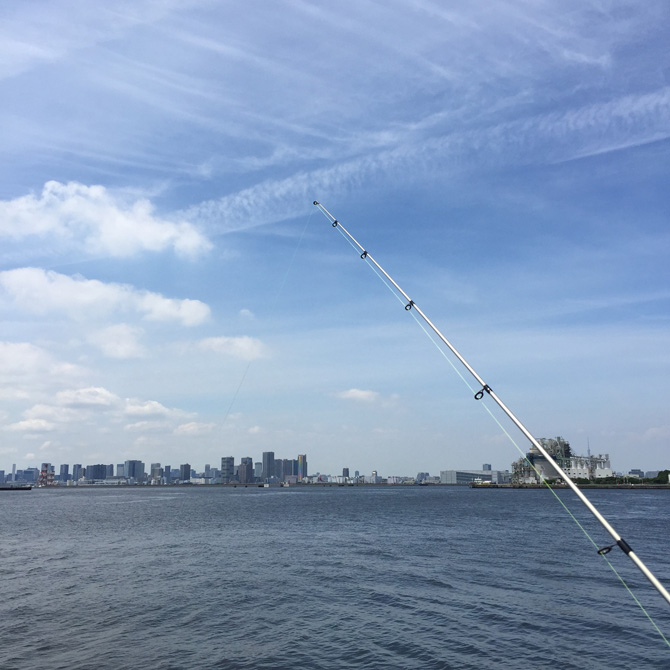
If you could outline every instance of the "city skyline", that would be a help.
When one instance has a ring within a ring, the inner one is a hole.
[[[321,201],[393,276],[534,435],[566,435],[578,452],[607,453],[622,470],[661,468],[670,443],[670,423],[662,389],[670,371],[667,165],[670,160],[670,59],[666,45],[670,6],[661,0],[611,5],[591,0],[463,4],[342,1],[337,8],[305,2],[226,4],[195,0],[185,3],[120,0],[113,5],[37,0],[9,5],[2,17],[7,39],[0,41],[0,135],[4,152],[0,183],[0,462],[120,462],[140,456],[147,462],[214,462],[221,453],[307,453],[322,471],[337,472],[344,464],[365,471],[410,472],[485,463],[505,469],[520,454],[424,334],[312,202]],[[525,441],[503,421],[523,453]]]
[[[239,457],[239,463],[235,463],[235,456],[222,456],[219,469],[206,462],[202,471],[198,473],[197,464],[181,463],[177,466],[154,461],[149,468],[140,458],[117,464],[55,464],[48,462],[41,463],[40,468],[33,466],[20,468],[13,464],[11,468],[0,469],[0,481],[14,481],[15,473],[31,472],[30,482],[37,481],[37,475],[47,464],[53,474],[59,469],[56,481],[78,480],[85,475],[87,479],[112,479],[124,478],[143,483],[157,480],[167,484],[172,480],[189,480],[193,478],[211,478],[211,483],[223,483],[250,484],[255,482],[286,481],[286,475],[294,476],[296,483],[305,480],[310,476],[320,476],[349,478],[352,471],[356,479],[367,475],[358,469],[345,466],[341,467],[341,475],[321,471],[317,468],[313,474],[308,473],[307,454],[298,455],[296,459],[276,458],[274,452],[263,452],[259,462],[250,457]],[[491,463],[484,463],[481,470],[474,470],[470,467],[450,470],[438,467],[439,475],[432,475],[428,472],[419,472],[416,476],[409,473],[383,473],[379,475],[377,469],[371,470],[372,478],[404,478],[420,480],[429,478],[442,479],[442,483],[456,483],[457,472],[470,481],[477,474],[493,472],[503,476],[505,483],[515,476],[521,481],[533,477],[533,465],[523,457],[511,463],[509,468],[492,468]],[[575,464],[567,464],[565,472],[572,478],[585,476],[590,464],[596,474],[595,479],[614,475],[618,476],[655,477],[660,469],[647,471],[632,467],[628,472],[610,468],[609,455],[578,454],[571,452]],[[570,444],[561,437],[538,439],[552,451],[565,444],[570,451]],[[444,477],[446,472],[450,472],[452,480]],[[183,475],[186,467],[189,475]],[[547,466],[541,465],[540,470]]]

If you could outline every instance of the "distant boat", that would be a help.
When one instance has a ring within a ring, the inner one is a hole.
[[[15,490],[31,490],[33,486],[26,484],[17,485],[5,484],[0,484],[0,491]]]

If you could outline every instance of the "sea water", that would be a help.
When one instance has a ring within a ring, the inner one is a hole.
[[[66,489],[0,493],[0,667],[7,670],[41,667],[56,669],[345,668],[471,668],[520,669],[669,668],[670,649],[576,523],[548,490],[475,490],[459,487],[302,487],[280,488],[188,486]],[[670,490],[589,491],[591,499],[665,584],[670,584]],[[666,635],[670,635],[670,609],[616,546],[608,557]],[[557,492],[599,546],[612,543],[570,491]]]

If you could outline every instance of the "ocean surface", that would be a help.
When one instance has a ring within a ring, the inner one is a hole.
[[[34,490],[29,492],[0,492],[0,666],[3,670],[48,669],[352,668],[407,669],[470,668],[521,669],[670,668],[670,649],[591,543],[548,490],[474,490],[458,487],[297,487],[282,489],[204,487],[138,488]],[[666,586],[670,583],[670,491],[596,491],[587,494]],[[619,549],[607,555],[666,636],[670,636],[670,609]],[[570,491],[558,492],[599,546],[611,543]]]

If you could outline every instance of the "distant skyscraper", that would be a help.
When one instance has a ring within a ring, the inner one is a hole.
[[[262,457],[262,479],[266,480],[274,476],[275,473],[274,452],[271,451],[267,452],[263,452]]]
[[[345,468],[347,467],[343,468],[342,474],[343,478],[349,478],[349,468]]]
[[[117,477],[126,477],[125,468],[125,463],[120,463],[122,464],[117,464]]]
[[[136,460],[130,460],[125,462],[125,476],[129,479],[133,479],[137,482],[142,482],[145,478],[145,465],[142,461]]]
[[[106,479],[107,473],[107,466],[104,464],[86,465],[85,472],[85,478],[90,481],[97,480],[102,480]]]
[[[75,464],[73,465],[72,474],[72,478],[75,482],[79,480],[83,475],[83,469],[81,464]]]
[[[150,476],[153,483],[159,484],[162,480],[164,471],[160,464],[161,463],[152,463],[151,465]]]
[[[106,467],[106,474],[107,478],[112,478],[114,475],[114,465],[109,463]]]
[[[484,463],[482,469],[484,471],[491,471],[492,469],[492,468],[491,464]]]
[[[308,476],[307,459],[306,455],[298,455],[298,480],[301,481]]]
[[[190,464],[181,464],[180,467],[180,480],[185,481],[190,481],[191,477],[191,468]]]
[[[255,479],[260,480],[262,479],[262,462],[255,462],[254,465],[254,475]]]
[[[67,482],[69,478],[69,464],[61,464],[60,468],[59,479],[62,482]]]
[[[246,457],[241,459],[241,462],[238,469],[238,476],[240,484],[247,484],[253,482],[253,458]]]
[[[234,457],[230,456],[231,457],[221,457],[221,479],[223,484],[229,484],[233,480],[234,476]]]

